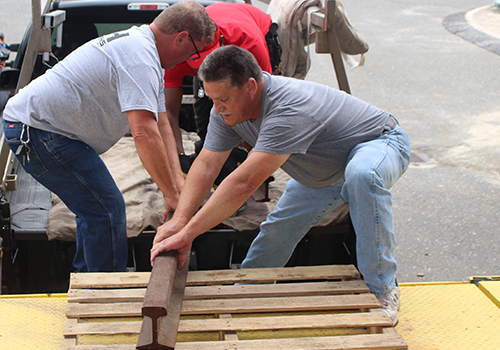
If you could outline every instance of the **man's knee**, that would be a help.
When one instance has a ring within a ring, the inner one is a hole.
[[[347,166],[345,173],[345,179],[344,188],[355,188],[369,186],[373,181],[374,175],[372,171],[363,167],[352,167]]]

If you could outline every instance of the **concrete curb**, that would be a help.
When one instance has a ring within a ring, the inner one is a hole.
[[[452,33],[476,45],[496,54],[500,55],[500,12],[492,8],[492,6],[485,6],[465,13],[458,13],[452,14],[444,18],[442,23],[445,28]]]

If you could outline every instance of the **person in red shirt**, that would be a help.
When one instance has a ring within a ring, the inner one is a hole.
[[[213,42],[199,51],[200,59],[189,60],[177,65],[174,69],[166,69],[165,74],[165,98],[167,114],[174,133],[179,154],[183,154],[184,152],[179,124],[179,120],[183,91],[182,85],[184,76],[197,76],[197,71],[206,56],[218,47],[226,45],[234,45],[244,48],[253,54],[263,71],[272,73],[272,69],[266,36],[270,30],[272,22],[271,17],[263,11],[253,5],[238,3],[216,3],[206,7],[207,12],[218,28]],[[196,77],[194,81],[196,101],[194,107],[198,135],[204,140],[212,103],[210,99],[205,96],[201,84]]]

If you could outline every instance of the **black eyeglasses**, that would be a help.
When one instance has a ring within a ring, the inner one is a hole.
[[[200,58],[201,56],[192,37],[189,33],[188,33],[190,40],[191,40],[196,52],[191,55],[191,60],[196,60]]]

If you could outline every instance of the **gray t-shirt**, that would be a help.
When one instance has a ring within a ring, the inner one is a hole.
[[[4,112],[4,120],[21,122],[40,129],[61,134],[67,137],[85,142],[99,154],[105,152],[130,130],[126,112],[133,110],[146,110],[156,114],[165,111],[163,80],[164,71],[161,67],[159,56],[156,48],[154,35],[147,24],[140,27],[133,27],[128,30],[97,38],[81,46],[43,75],[34,80],[9,101]]]
[[[384,130],[384,126],[390,115],[385,111],[339,90],[316,83],[291,78],[274,76],[264,73],[265,81],[260,115],[256,121],[247,121],[231,127],[226,124],[220,114],[216,114],[212,108],[207,136],[203,147],[213,151],[228,151],[244,139],[257,151],[279,154],[292,154],[281,168],[301,184],[311,187],[320,188],[334,183],[342,176],[349,153],[354,146],[360,143],[378,138]]]

